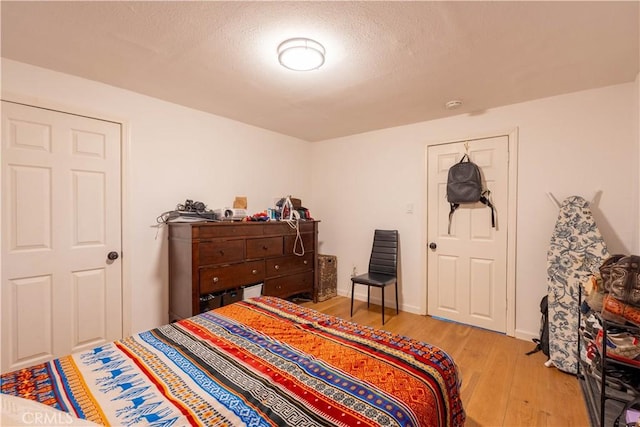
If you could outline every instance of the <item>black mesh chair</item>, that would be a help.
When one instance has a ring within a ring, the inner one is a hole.
[[[384,287],[395,284],[396,313],[399,314],[398,303],[397,274],[398,242],[398,230],[375,230],[372,250],[369,263],[368,272],[364,274],[352,277],[351,306],[351,316],[353,316],[354,288],[356,284],[367,285],[367,307],[369,307],[370,301],[370,290],[372,286],[381,288],[382,292],[382,324],[384,325],[385,306]]]

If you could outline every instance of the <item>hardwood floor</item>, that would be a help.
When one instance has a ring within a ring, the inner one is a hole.
[[[459,367],[462,375],[462,398],[467,417],[467,426],[589,426],[589,421],[585,405],[578,381],[575,377],[555,369],[545,367],[546,356],[541,352],[528,356],[524,354],[535,346],[532,342],[524,341],[481,329],[404,312],[397,315],[393,309],[387,308],[385,315],[386,322],[383,329],[436,345],[451,355]],[[350,298],[336,297],[320,303],[304,303],[303,305],[346,319],[350,319]],[[353,321],[381,329],[381,317],[380,306],[372,305],[368,310],[365,302],[355,301]]]

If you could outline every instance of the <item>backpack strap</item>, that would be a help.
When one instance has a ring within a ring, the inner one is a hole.
[[[489,198],[490,196],[490,190],[485,190],[482,194],[479,201],[484,204],[491,209],[491,219],[492,227],[496,229],[495,220],[495,211],[494,207]],[[455,211],[461,204],[455,203],[450,203],[451,208],[449,213],[448,234],[451,235],[451,227],[452,217]]]
[[[448,233],[450,236],[451,232],[451,227],[452,217],[455,211],[460,205],[457,203],[450,203],[450,207],[451,207],[449,214]]]
[[[489,198],[490,194],[490,190],[485,190],[482,194],[480,198],[480,202],[484,204],[491,209],[491,217],[492,227],[495,228],[495,212],[494,207]],[[451,213],[450,216],[451,218]]]
[[[542,345],[540,340],[535,338],[531,340],[536,344],[536,347],[532,350],[524,354],[528,356],[537,352],[542,351]]]

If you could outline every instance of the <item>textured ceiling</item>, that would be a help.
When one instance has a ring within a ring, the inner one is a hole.
[[[1,1],[1,52],[3,57],[87,78],[311,141],[320,140],[465,113],[478,113],[488,108],[585,89],[633,81],[639,70],[639,2],[480,2],[250,2],[246,1],[224,2],[19,2]],[[275,50],[280,42],[290,37],[310,37],[322,43],[328,52],[323,68],[309,72],[296,72],[280,67]],[[449,112],[443,104],[452,99],[464,100],[463,107]]]

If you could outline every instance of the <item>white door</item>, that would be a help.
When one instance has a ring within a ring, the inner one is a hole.
[[[122,275],[120,258],[108,261],[108,252],[121,253],[121,203],[120,172],[121,138],[120,124],[2,101],[2,206],[1,341],[2,373],[99,345],[122,337]]]
[[[427,151],[428,173],[427,194],[428,202],[428,314],[500,332],[506,332],[507,286],[507,247],[509,156],[508,136],[501,136],[464,142],[430,146]],[[460,205],[452,217],[451,234],[448,234],[448,227],[450,206],[446,198],[446,187],[449,168],[461,159],[466,150],[470,159],[480,167],[485,185],[491,192],[491,197],[496,213],[496,229],[491,226],[491,209],[481,203]]]

